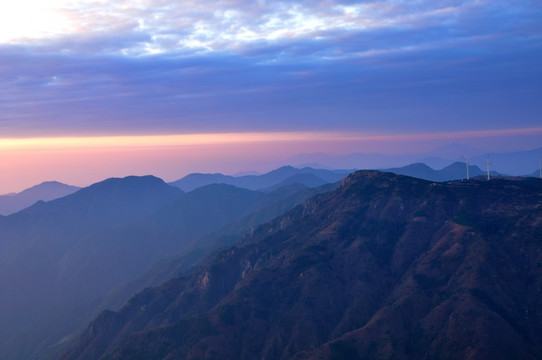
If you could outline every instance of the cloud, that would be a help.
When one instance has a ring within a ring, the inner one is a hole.
[[[207,0],[193,1],[136,0],[111,2],[83,0],[67,3],[58,0],[47,11],[39,25],[44,28],[51,21],[50,28],[54,29],[59,17],[64,18],[64,25],[53,34],[54,30],[42,31],[44,38],[34,35],[10,40],[24,44],[56,44],[64,50],[77,52],[83,50],[81,43],[90,45],[90,51],[114,54],[135,55],[187,52],[192,54],[218,51],[240,54],[252,51],[253,47],[270,46],[303,42],[310,39],[328,44],[336,42],[340,45],[342,37],[372,35],[386,30],[405,31],[430,31],[444,27],[450,30],[446,37],[464,36],[463,27],[474,26],[468,19],[480,20],[479,13],[492,20],[500,16],[517,18],[532,14],[533,7],[540,13],[540,7],[520,1],[513,6],[503,7],[501,2],[464,1],[373,1],[361,2],[324,0],[316,1],[255,1],[235,0],[220,2]],[[358,48],[356,52],[369,52],[371,48]],[[510,15],[510,7],[518,13]],[[424,42],[423,37],[417,39],[417,43]],[[102,49],[97,49],[99,44],[103,45]],[[68,41],[75,38],[80,41]]]
[[[40,37],[18,39],[16,44],[0,45],[0,132],[11,135],[94,133],[205,131],[339,129],[453,130],[457,129],[508,128],[511,123],[527,128],[539,121],[542,75],[538,59],[542,58],[540,14],[542,6],[534,2],[432,1],[264,1],[232,0],[223,2],[146,0],[130,1],[78,1],[69,3],[58,0],[56,9],[69,19],[70,31]]]
[[[130,58],[122,56],[90,55],[36,55],[18,51],[1,51],[3,59],[0,88],[0,126],[3,133],[27,134],[31,132],[70,133],[82,132],[99,133],[193,131],[315,129],[382,129],[392,127],[396,129],[422,129],[496,127],[507,125],[517,111],[531,111],[523,116],[515,116],[518,125],[530,126],[536,121],[537,95],[541,87],[531,80],[541,77],[535,58],[531,58],[529,47],[512,54],[471,54],[476,48],[464,48],[462,52],[444,45],[438,49],[420,49],[395,51],[367,57],[337,59],[332,62],[304,61],[255,62],[244,56],[220,54],[213,56],[168,57],[162,56]],[[314,44],[308,42],[297,46],[311,53]],[[257,59],[268,59],[267,53],[263,52]],[[12,122],[14,118],[25,119],[20,122]]]

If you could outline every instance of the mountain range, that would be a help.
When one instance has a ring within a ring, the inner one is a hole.
[[[222,184],[211,184],[186,193],[151,176],[107,180],[82,189],[71,195],[48,202],[40,202],[20,212],[0,219],[0,281],[7,296],[0,298],[0,359],[42,359],[54,354],[59,343],[78,331],[106,306],[121,305],[131,296],[145,287],[164,281],[221,247],[229,244],[232,234],[247,231],[252,227],[269,220],[317,193],[330,188],[310,189],[300,184],[285,186],[265,193]],[[216,236],[205,236],[217,232]]]
[[[253,175],[231,176],[218,173],[210,174],[194,173],[186,176],[180,179],[169,183],[171,185],[179,188],[185,191],[190,191],[202,186],[214,183],[229,184],[238,187],[253,190],[264,190],[268,191],[282,186],[299,183],[312,187],[335,182],[341,180],[353,170],[334,170],[316,169],[308,167],[302,168],[297,168],[290,166],[285,166],[261,175]]]
[[[491,159],[492,169],[498,169],[491,174],[511,174],[515,175],[539,177],[539,171],[530,172],[542,156],[542,148],[510,153],[487,153],[481,149],[452,144],[424,154],[397,156],[391,157],[380,154],[353,154],[340,157],[333,157],[323,154],[313,154],[327,160],[323,161],[335,168],[343,166],[361,168],[375,168],[434,181],[445,181],[465,178],[465,171],[461,169],[461,162],[452,162],[460,156],[445,156],[446,154],[465,153],[479,155],[472,160],[470,170],[472,176],[481,175],[482,171],[477,165],[485,167],[486,155]],[[291,184],[299,183],[309,187],[313,187],[341,180],[354,170],[335,170],[323,169],[321,165],[314,163],[309,166],[284,166],[264,174],[258,174],[249,172],[231,176],[218,173],[210,174],[194,173],[172,182],[170,184],[185,191],[190,191],[202,186],[217,183],[228,184],[247,189],[267,191]],[[21,210],[39,201],[48,201],[74,193],[81,188],[54,181],[47,181],[18,193],[0,195],[0,215],[8,215]],[[395,163],[412,163],[405,166],[384,168],[381,164],[390,164],[390,159],[394,159]],[[291,160],[295,163],[299,162],[302,157]]]
[[[38,201],[47,201],[66,196],[72,194],[81,188],[69,185],[68,185],[55,181],[48,181],[27,189],[19,193],[16,193],[4,195],[0,195],[0,215],[8,215],[14,213],[32,205]]]
[[[354,219],[367,217],[366,210],[386,197],[421,197],[407,201],[422,208],[411,209],[416,215],[440,211],[441,217],[415,216],[416,221],[428,220],[422,225],[433,231],[444,231],[432,222],[453,222],[462,226],[474,226],[478,222],[491,221],[492,212],[475,215],[476,222],[451,205],[469,203],[468,195],[474,198],[477,207],[484,197],[466,192],[469,186],[492,199],[492,206],[510,214],[519,211],[534,217],[534,223],[528,225],[536,231],[537,207],[528,206],[538,203],[538,179],[515,180],[499,176],[487,182],[483,170],[470,166],[471,181],[448,182],[453,179],[463,179],[466,173],[465,163],[457,162],[438,171],[419,163],[382,172],[359,172],[345,179],[339,189],[333,192],[337,185],[328,181],[345,178],[348,170],[337,171],[284,167],[266,174],[231,177],[219,174],[193,174],[178,181],[194,189],[185,192],[152,176],[109,179],[52,201],[41,201],[10,216],[0,216],[0,283],[5,294],[0,300],[0,358],[8,360],[23,359],[56,359],[68,348],[73,346],[66,356],[71,359],[74,351],[107,353],[121,347],[121,340],[136,330],[123,325],[122,336],[111,335],[106,347],[98,351],[93,340],[89,344],[75,343],[78,333],[103,309],[124,311],[122,307],[131,296],[151,287],[163,288],[169,279],[188,278],[215,261],[217,252],[233,245],[239,250],[268,242],[267,237],[279,232],[286,237],[292,235],[285,229],[293,226],[319,237],[311,228],[319,229],[333,219],[335,225],[329,223],[326,229],[342,228],[333,246],[337,246],[353,232],[359,234],[367,231],[367,242],[380,234],[393,243],[392,235],[405,238],[405,249],[417,241],[412,235],[424,229],[414,228],[387,235],[387,223],[394,228],[393,215],[386,212],[375,229]],[[302,208],[313,207],[325,198],[335,197],[326,214],[321,213],[318,221],[289,210],[318,194],[323,194],[305,203]],[[226,287],[206,305],[199,306],[197,316],[211,316],[217,304],[234,295],[233,289]],[[380,192],[345,190],[353,182],[363,182],[372,177],[383,184]],[[306,352],[319,357],[329,357],[327,342],[293,354],[281,352],[281,357],[303,357]],[[516,192],[533,203],[500,204],[506,188],[512,198]],[[294,256],[304,243],[311,244],[315,239],[307,238],[285,251]],[[342,201],[352,201],[349,215],[355,218],[343,219]],[[260,190],[252,190],[222,183],[223,179]],[[178,321],[191,320],[195,313],[188,311]],[[387,193],[383,190],[397,187],[405,193]],[[390,172],[426,179],[430,182],[394,175]],[[378,254],[381,245],[364,244]],[[154,323],[136,331],[155,331]],[[159,325],[170,326],[175,319],[170,318]],[[428,188],[416,196],[416,186]],[[356,354],[365,354],[355,341]],[[245,358],[258,357],[264,353],[251,353]],[[416,259],[428,255],[418,251]],[[349,225],[362,228],[356,230],[346,229]],[[406,273],[394,279],[402,282]],[[225,278],[223,285],[235,280]],[[516,222],[505,235],[509,236]],[[161,299],[160,303],[167,304],[169,300]],[[427,203],[434,204],[429,211]]]
[[[290,166],[285,166],[264,174],[235,175],[231,176],[218,173],[211,174],[193,173],[169,184],[185,191],[190,191],[202,186],[213,184],[229,184],[238,187],[267,192],[292,184],[300,184],[310,187],[315,187],[341,180],[354,170],[328,170],[309,167],[297,168]],[[0,215],[9,215],[25,208],[39,201],[49,201],[66,196],[80,189],[79,187],[67,185],[54,181],[48,181],[25,190],[19,193],[0,196]],[[466,177],[466,171],[464,162],[455,162],[437,170],[423,163],[415,163],[400,167],[380,169],[382,171],[387,171],[433,181],[445,181],[461,179]],[[470,176],[477,176],[485,174],[477,165],[469,165]],[[539,177],[538,170],[526,176]],[[501,175],[497,172],[491,171],[491,175]]]
[[[436,170],[422,163],[417,163],[398,168],[383,169],[382,171],[395,173],[396,174],[409,176],[431,181],[439,182],[464,179],[466,178],[466,163],[455,162],[439,170]],[[469,177],[474,177],[487,174],[475,165],[469,165]],[[492,175],[500,175],[494,172],[491,172]]]
[[[462,156],[472,159],[471,164],[484,168],[488,157],[492,165],[492,169],[499,173],[517,176],[529,174],[538,167],[538,163],[542,157],[542,147],[530,150],[510,152],[496,152],[481,148],[460,144],[451,144],[422,153],[408,153],[400,155],[391,155],[375,153],[356,153],[344,155],[334,155],[322,153],[298,155],[289,159],[288,163],[301,167],[306,165],[298,165],[311,163],[313,167],[319,167],[340,168],[377,169],[400,167],[413,163],[424,163],[433,168],[439,169],[457,161],[461,161]]]
[[[240,238],[235,246],[226,249],[191,270],[156,287],[146,289],[132,298],[118,311],[104,311],[92,322],[76,344],[63,355],[62,359],[290,359],[432,359],[436,358],[457,359],[538,359],[542,357],[542,271],[542,181],[530,178],[457,181],[438,183],[378,171],[359,171],[347,177],[336,190],[318,195]]]
[[[335,170],[317,169],[309,167],[297,168],[290,166],[285,166],[262,175],[258,175],[230,176],[218,173],[212,174],[204,174],[198,173],[190,174],[180,179],[169,184],[177,187],[185,191],[189,191],[205,185],[216,183],[231,184],[238,187],[256,190],[268,191],[291,184],[298,183],[309,187],[313,187],[342,180],[346,176],[354,170]],[[423,163],[414,163],[406,166],[393,168],[379,169],[381,171],[394,173],[418,178],[438,182],[463,179],[466,178],[466,166],[464,162],[455,162],[438,170],[434,169]],[[475,165],[469,165],[469,176],[474,177],[487,174]],[[502,175],[492,170],[491,175]]]

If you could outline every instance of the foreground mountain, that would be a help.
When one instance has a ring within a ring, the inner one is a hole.
[[[335,170],[315,169],[308,167],[299,169],[291,166],[284,166],[277,169],[261,175],[228,176],[219,173],[211,174],[206,174],[196,173],[190,174],[181,179],[170,183],[170,185],[175,186],[185,191],[190,191],[199,187],[211,184],[227,184],[242,188],[253,190],[269,190],[295,183],[299,183],[309,187],[314,187],[322,185],[326,183],[333,183],[341,180],[352,171],[346,170]]]
[[[537,359],[542,357],[542,242],[542,182],[537,179],[477,181],[436,183],[375,171],[361,171],[348,176],[337,190],[315,197],[258,229],[244,239],[246,245],[225,250],[199,269],[135,296],[118,312],[105,311],[97,318],[63,359],[321,359],[374,359],[467,359]]]
[[[79,187],[72,186],[54,181],[47,181],[18,193],[5,195],[0,195],[0,215],[9,215],[21,210],[32,205],[38,201],[49,201],[69,195],[80,189]]]

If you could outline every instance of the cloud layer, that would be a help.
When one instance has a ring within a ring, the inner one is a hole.
[[[267,1],[263,0],[193,1],[142,0],[120,1],[74,1],[60,0],[40,2],[23,0],[0,11],[2,19],[21,26],[2,27],[0,39],[0,129],[3,137],[90,133],[97,134],[240,131],[326,130],[355,131],[451,131],[538,126],[541,108],[542,75],[539,64],[542,57],[542,5],[535,1],[365,1]]]

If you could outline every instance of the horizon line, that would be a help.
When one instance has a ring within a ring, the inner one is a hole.
[[[0,138],[0,150],[26,150],[49,149],[90,148],[133,148],[156,147],[167,147],[248,143],[289,142],[302,142],[321,141],[325,142],[342,141],[407,141],[486,138],[542,133],[542,127],[531,127],[529,128],[517,128],[442,132],[400,133],[385,134],[374,132],[322,131],[286,131],[232,132],[188,133],[141,135],[101,135],[22,137]]]

